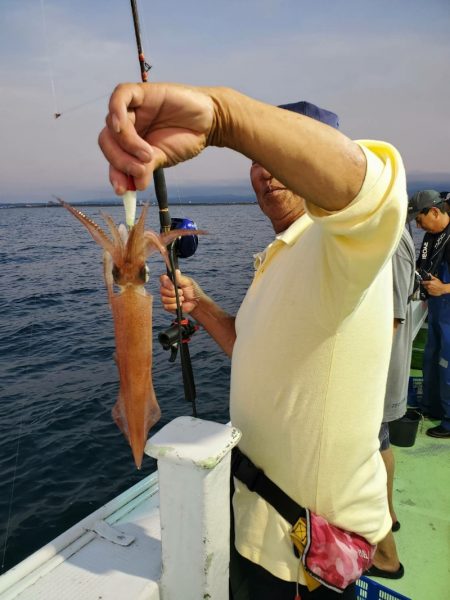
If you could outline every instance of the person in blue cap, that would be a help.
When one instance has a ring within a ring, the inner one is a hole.
[[[112,95],[105,128],[100,135],[100,145],[110,165],[110,179],[118,195],[123,192],[128,173],[134,176],[138,190],[148,186],[154,168],[170,166],[199,154],[206,146],[229,147],[252,159],[251,180],[260,207],[272,223],[276,235],[272,243],[256,257],[254,278],[236,316],[230,315],[209,298],[190,277],[177,278],[182,308],[199,322],[231,358],[230,412],[232,423],[242,431],[240,449],[292,499],[338,527],[357,534],[374,544],[386,536],[392,525],[387,503],[386,474],[379,450],[378,439],[391,346],[393,317],[391,256],[399,242],[406,216],[407,198],[404,171],[399,153],[386,142],[353,142],[337,130],[338,116],[308,103],[295,103],[283,108],[267,105],[227,88],[199,88],[169,84],[128,84],[119,86]],[[235,534],[231,576],[233,599],[292,600],[298,592],[302,599],[356,598],[355,585],[349,583],[342,594],[308,575],[293,550],[289,523],[274,507],[237,479],[233,502]],[[161,296],[166,310],[175,310],[174,288],[167,276],[161,276]]]
[[[428,332],[423,361],[423,395],[419,407],[425,415],[441,420],[440,424],[427,429],[426,434],[435,438],[450,439],[450,217],[448,213],[447,195],[433,190],[422,190],[413,195],[408,204],[408,215],[411,220],[415,219],[417,226],[426,231],[416,265],[418,272],[422,275],[421,288],[422,298],[428,300]]]

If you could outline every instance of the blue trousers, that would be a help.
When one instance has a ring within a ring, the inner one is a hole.
[[[423,368],[423,397],[420,407],[424,413],[442,420],[442,426],[450,431],[450,294],[437,297],[430,297],[428,301],[428,337],[424,353]]]

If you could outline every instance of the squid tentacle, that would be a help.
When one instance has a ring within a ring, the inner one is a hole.
[[[123,239],[119,231],[112,218],[107,214],[102,211],[101,213],[103,218],[107,224],[110,232],[114,241],[115,246],[120,250],[122,257],[124,254],[124,249],[125,247]]]
[[[121,263],[121,257],[119,251],[111,240],[102,229],[102,228],[83,213],[70,205],[60,198],[57,198],[59,202],[81,222],[88,230],[95,241],[111,254],[116,265]]]

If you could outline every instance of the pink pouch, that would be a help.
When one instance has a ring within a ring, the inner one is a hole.
[[[315,579],[324,585],[336,591],[342,591],[361,576],[371,565],[376,547],[357,534],[345,531],[328,523],[323,517],[317,515],[306,509],[306,517],[302,517],[292,528],[291,537],[301,556],[302,563],[306,571]]]

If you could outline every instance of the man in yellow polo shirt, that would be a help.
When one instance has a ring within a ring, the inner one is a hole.
[[[110,177],[117,193],[123,192],[126,172],[134,175],[138,187],[146,187],[154,167],[171,165],[198,154],[206,145],[228,146],[253,159],[251,178],[260,206],[272,221],[277,237],[259,259],[255,276],[236,318],[222,311],[190,278],[178,278],[183,310],[192,314],[232,358],[231,395],[231,420],[243,433],[241,448],[289,496],[341,528],[358,533],[373,544],[384,538],[391,526],[386,497],[386,474],[379,452],[378,433],[381,421],[392,336],[392,277],[390,259],[401,236],[407,201],[403,165],[396,150],[383,142],[352,142],[333,128],[301,114],[266,105],[224,88],[196,88],[164,84],[147,86],[131,84],[117,88],[112,97],[106,127],[100,135],[100,144],[110,164]],[[236,528],[236,548],[246,574],[244,597],[261,600],[294,598],[296,579],[303,585],[306,579],[293,552],[289,536],[290,525],[262,498],[237,481],[233,502]],[[302,587],[301,598],[355,598],[354,586],[340,594],[322,586],[312,592]],[[161,293],[167,311],[175,308],[173,285],[163,275]]]

